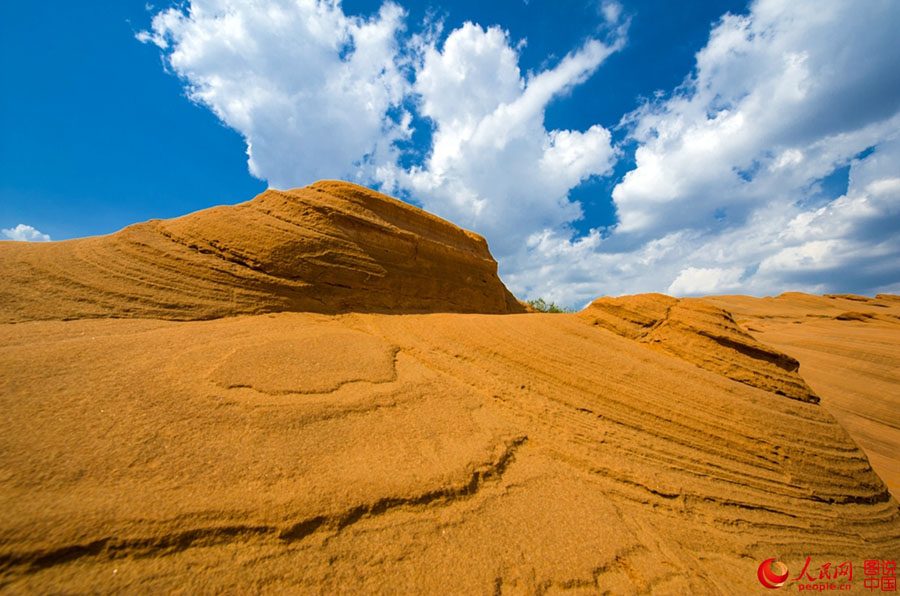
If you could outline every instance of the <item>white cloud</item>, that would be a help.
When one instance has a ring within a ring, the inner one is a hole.
[[[874,292],[900,278],[900,145],[900,47],[895,42],[895,25],[900,19],[900,4],[889,1],[868,2],[864,11],[852,2],[756,1],[747,16],[725,16],[712,30],[708,45],[698,53],[695,73],[668,98],[647,104],[624,119],[637,145],[636,166],[612,192],[620,224],[576,241],[557,231],[545,235],[531,247],[533,267],[517,270],[516,281],[530,293],[542,292],[557,300],[584,301],[594,295],[666,290],[675,294],[741,291],[754,294],[779,293],[789,289],[819,292],[846,289]],[[849,164],[851,180],[846,194],[836,198],[822,195],[820,180]],[[875,151],[860,160],[854,157],[872,147]]]
[[[882,141],[870,156],[851,161],[848,192],[823,204],[772,200],[763,202],[738,225],[707,229],[692,229],[679,226],[651,240],[632,243],[628,234],[595,232],[574,242],[566,234],[548,231],[532,236],[529,250],[532,257],[513,277],[514,284],[526,288],[532,294],[582,305],[595,296],[660,291],[677,295],[723,293],[777,294],[790,290],[820,293],[854,288],[872,293],[891,291],[900,277],[900,233],[900,138]]]
[[[517,53],[506,32],[497,27],[487,28],[468,23],[448,35],[441,49],[434,45],[426,49],[416,71],[415,91],[418,95],[421,114],[434,122],[432,152],[423,165],[410,168],[383,167],[378,178],[390,190],[406,191],[431,211],[488,237],[493,253],[501,260],[501,273],[514,273],[516,260],[524,258],[527,236],[546,227],[557,228],[581,217],[581,205],[568,199],[568,191],[589,177],[609,172],[616,158],[609,131],[598,125],[583,131],[545,129],[544,112],[549,103],[589,77],[616,48],[592,39],[551,68],[525,79],[519,70]]]
[[[602,14],[607,24],[612,25],[618,23],[623,11],[622,4],[614,0],[607,0],[601,3],[600,8]]]
[[[740,278],[743,273],[743,269],[738,267],[730,268],[701,268],[689,267],[682,270],[668,288],[668,293],[676,295],[702,295],[720,291],[725,291],[739,287],[740,283]]]
[[[387,1],[375,16],[368,19],[345,16],[338,2],[272,0],[238,4],[227,0],[192,0],[187,12],[173,7],[154,16],[151,32],[138,33],[138,40],[155,42],[165,53],[168,66],[185,81],[191,99],[208,107],[226,124],[241,133],[246,140],[250,172],[277,187],[294,187],[324,178],[365,180],[367,163],[392,159],[392,141],[409,135],[408,122],[400,105],[409,85],[402,71],[397,36],[403,28],[404,11],[396,4]],[[390,109],[397,113],[392,118],[386,117]]]
[[[13,228],[0,230],[7,239],[17,241],[40,242],[50,241],[51,239],[49,235],[42,233],[30,225],[19,224]]]
[[[634,136],[641,144],[636,154],[637,166],[612,193],[621,219],[621,231],[654,234],[676,221],[685,226],[710,221],[718,208],[726,205],[737,215],[744,214],[775,193],[787,198],[828,173],[897,128],[890,120],[900,106],[899,85],[884,83],[900,64],[894,28],[900,13],[895,2],[873,2],[861,11],[853,2],[763,1],[755,3],[749,16],[726,16],[712,31],[708,45],[697,54],[697,71],[685,88],[663,103],[647,105],[630,117],[635,124]]]

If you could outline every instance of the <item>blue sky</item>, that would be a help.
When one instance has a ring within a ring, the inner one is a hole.
[[[505,282],[521,298],[540,296],[577,306],[599,295],[659,291],[680,295],[738,292],[759,295],[791,290],[818,292],[900,292],[900,45],[893,41],[900,19],[900,4],[893,0],[760,2],[593,1],[589,2],[347,2],[198,0],[172,5],[116,0],[89,5],[0,4],[0,53],[5,83],[0,106],[0,228],[8,239],[59,240],[113,232],[131,223],[249,199],[267,187],[297,187],[325,177],[353,180],[414,203],[487,237]]]

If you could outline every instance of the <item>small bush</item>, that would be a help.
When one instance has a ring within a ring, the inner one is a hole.
[[[548,313],[571,313],[576,311],[572,308],[560,306],[553,302],[548,302],[540,297],[539,298],[527,301],[527,303],[539,312]]]

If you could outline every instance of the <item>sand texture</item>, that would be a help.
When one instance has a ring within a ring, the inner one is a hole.
[[[823,406],[834,415],[866,453],[873,466],[896,496],[900,496],[900,296],[882,294],[872,298],[848,295],[813,296],[787,292],[775,298],[756,299],[744,296],[709,297],[703,300],[731,310],[749,332],[760,340],[800,360],[802,376],[821,397]]]
[[[484,239],[406,203],[347,182],[323,181],[304,188],[285,191],[268,190],[245,204],[212,208],[172,220],[155,220],[130,226],[109,236],[50,243],[3,243],[0,253],[0,322],[97,317],[134,317],[183,320],[208,319],[241,314],[289,311],[324,312],[467,312],[490,313],[524,312],[497,276],[497,267]]]
[[[739,326],[728,311],[698,299],[691,298],[677,299],[659,294],[646,294],[616,298],[599,298],[579,314],[590,322],[659,351],[673,355],[707,370],[720,373],[736,381],[803,401],[818,403],[819,399],[797,372],[800,364],[797,360],[756,340]]]
[[[0,332],[0,593],[592,594],[763,594],[756,567],[771,556],[799,571],[805,560],[892,559],[900,555],[899,505],[857,444],[865,436],[897,445],[898,302],[889,297],[872,302],[804,296],[764,300],[730,297],[683,301],[658,295],[599,300],[579,314],[495,314],[520,308],[498,279],[484,241],[434,218],[347,186],[328,183],[289,193],[268,192],[242,206],[210,210],[172,221],[141,224],[109,237],[31,247],[0,243],[3,267],[20,277],[3,287],[5,322]],[[303,233],[342,219],[329,210],[325,194],[347,209],[382,221],[322,258],[291,256],[290,245],[314,252],[285,230],[280,252],[254,244],[276,235],[267,225]],[[427,267],[427,276],[396,247],[405,233]],[[318,290],[336,312],[298,312]],[[326,279],[355,279],[340,292],[306,275],[317,266]],[[355,307],[368,282],[377,308]],[[231,287],[243,297],[220,305],[216,297]],[[410,314],[411,304],[438,312]],[[24,280],[49,290],[42,298]],[[242,265],[220,255],[241,254]],[[169,272],[152,288],[148,279]]]

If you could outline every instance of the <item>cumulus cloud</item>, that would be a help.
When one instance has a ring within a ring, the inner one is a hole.
[[[725,289],[738,288],[743,270],[737,267],[731,268],[701,268],[689,267],[683,269],[668,288],[668,293],[676,295],[702,295]]]
[[[634,167],[612,191],[619,224],[575,241],[556,231],[533,237],[531,252],[538,267],[517,274],[558,299],[571,295],[582,301],[596,294],[664,290],[678,295],[737,291],[759,295],[792,289],[817,292],[843,290],[878,292],[900,278],[900,250],[897,181],[900,171],[897,139],[900,121],[900,47],[893,41],[900,8],[896,2],[874,1],[861,10],[851,2],[783,2],[760,0],[743,16],[725,15],[712,30],[707,45],[697,54],[695,71],[670,96],[646,104],[623,119],[636,146]],[[848,192],[838,197],[822,195],[822,180],[849,166]],[[563,271],[566,259],[574,263],[570,273],[551,279],[542,271]]]
[[[42,233],[30,225],[23,224],[19,224],[13,228],[0,230],[7,239],[17,241],[40,242],[50,241],[51,239],[49,235]]]
[[[863,12],[849,2],[822,3],[811,1],[784,2],[760,1],[747,16],[726,15],[712,31],[708,45],[697,54],[697,71],[671,99],[644,107],[629,117],[635,126],[633,136],[640,144],[635,157],[637,166],[612,193],[621,219],[620,231],[651,233],[671,226],[674,218],[683,226],[712,221],[718,208],[727,204],[735,217],[745,215],[764,195],[796,193],[897,129],[891,119],[900,107],[900,83],[889,75],[900,63],[900,51],[892,41],[898,8],[895,2],[874,2]]]
[[[536,229],[562,227],[582,216],[581,205],[568,199],[568,191],[589,177],[609,172],[616,158],[609,131],[597,124],[585,131],[545,129],[543,112],[551,101],[585,80],[617,48],[592,39],[549,69],[526,78],[519,71],[518,56],[506,32],[497,27],[483,28],[468,22],[448,36],[441,49],[434,45],[426,49],[416,71],[415,86],[420,112],[434,123],[432,150],[424,164],[407,169],[387,165],[378,172],[379,180],[389,191],[396,190],[413,195],[425,208],[488,237],[493,251],[502,261],[504,272],[513,273],[515,259],[524,253],[527,236]]]
[[[154,43],[163,50],[168,67],[185,81],[189,98],[211,109],[225,124],[241,133],[246,141],[250,173],[279,188],[294,187],[327,177],[368,181],[365,172],[370,162],[392,160],[392,142],[409,136],[409,115],[400,105],[410,86],[403,72],[397,37],[404,27],[404,10],[398,5],[387,1],[375,16],[368,18],[345,16],[339,2],[273,0],[239,4],[227,0],[193,0],[187,9],[171,8],[154,16],[151,31],[138,33],[138,40]]]
[[[580,306],[597,296],[659,291],[679,295],[730,293],[773,295],[790,290],[820,293],[836,291],[895,292],[900,276],[900,198],[900,138],[886,138],[867,157],[850,160],[848,191],[839,197],[821,202],[804,200],[800,191],[797,200],[765,199],[738,224],[707,228],[676,227],[648,240],[633,244],[629,235],[596,231],[575,241],[564,234],[548,230],[531,237],[528,251],[535,257],[515,274],[517,282],[535,294],[570,300]]]

